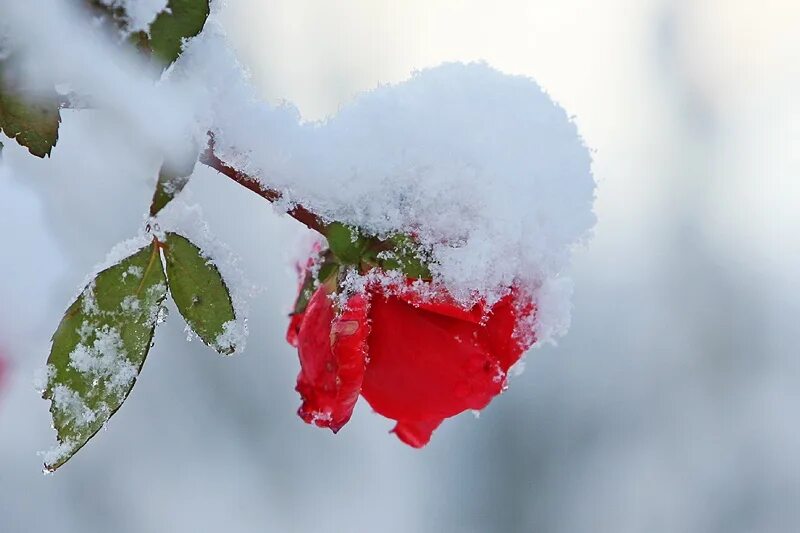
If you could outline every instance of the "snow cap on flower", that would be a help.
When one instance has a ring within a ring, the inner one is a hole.
[[[443,284],[456,299],[467,305],[484,299],[491,303],[503,297],[514,284],[562,298],[548,298],[538,313],[547,328],[539,332],[540,343],[565,332],[569,321],[568,291],[554,291],[553,285],[562,286],[572,247],[584,242],[596,220],[592,211],[594,188],[590,154],[570,117],[533,79],[502,73],[482,63],[451,63],[415,73],[409,80],[395,85],[383,85],[356,98],[324,122],[300,123],[296,110],[283,107],[269,109],[219,108],[217,146],[223,159],[229,158],[250,175],[269,177],[269,185],[285,192],[286,201],[295,201],[326,218],[348,224],[370,235],[412,234],[429,250],[434,280]]]

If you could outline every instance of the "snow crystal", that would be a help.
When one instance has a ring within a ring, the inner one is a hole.
[[[45,465],[53,465],[58,463],[65,457],[74,451],[76,445],[72,440],[67,440],[60,443],[45,451],[38,452],[38,454],[42,459]],[[46,469],[45,473],[52,473]]]
[[[90,275],[93,278],[100,272],[119,263],[152,243],[152,235],[143,230],[139,232],[136,236],[118,243],[110,250],[102,262],[98,264],[92,269],[94,273]],[[121,275],[124,280],[128,275],[140,278],[144,275],[144,271],[143,267],[136,265],[132,265]]]
[[[102,262],[96,264],[86,276],[80,287],[84,287],[71,299],[73,301],[83,295],[82,311],[88,315],[94,315],[100,312],[95,299],[93,290],[95,285],[95,279],[99,273],[119,263],[137,252],[142,248],[151,244],[152,236],[142,229],[135,237],[116,244],[108,253]],[[144,273],[144,268],[133,265],[121,274],[123,280],[130,276],[142,277]]]
[[[524,359],[520,359],[509,368],[508,375],[511,377],[517,377],[521,376],[524,372],[526,364],[526,362]]]
[[[84,320],[78,330],[79,337],[81,342],[86,342],[89,337],[95,330],[95,327],[91,322]]]
[[[52,365],[45,365],[47,366],[38,367],[34,370],[33,379],[33,388],[40,394],[44,393],[47,388],[50,381],[55,374],[55,367]]]
[[[156,323],[161,324],[165,321],[168,315],[168,311],[166,307],[160,304],[156,305],[160,296],[167,293],[167,287],[165,283],[160,282],[149,287],[147,291],[146,300],[153,303],[148,310],[148,322],[152,324]]]
[[[97,416],[95,412],[86,405],[78,393],[63,384],[59,384],[54,387],[52,391],[52,401],[58,410],[63,413],[79,427],[85,426],[95,421]]]
[[[95,333],[95,339],[91,346],[80,344],[69,354],[70,366],[79,372],[92,378],[95,382],[102,380],[107,391],[118,395],[123,393],[128,389],[138,373],[137,367],[132,364],[127,357],[119,331],[115,328],[105,326]]]
[[[155,316],[154,320],[155,324],[160,325],[164,323],[167,319],[169,315],[169,309],[165,306],[162,305],[155,308]]]
[[[199,338],[199,337],[192,329],[188,324],[185,324],[184,328],[184,332],[186,335],[186,342],[192,342],[195,338]]]
[[[135,296],[128,295],[121,302],[120,306],[123,311],[127,313],[133,313],[137,312],[140,308],[140,300]]]
[[[571,322],[571,298],[573,290],[572,280],[566,277],[553,277],[545,280],[533,293],[533,298],[536,303],[537,309],[534,322],[534,329],[537,341],[541,343],[549,342],[554,344],[556,339],[566,334]]]
[[[246,321],[232,320],[223,324],[223,331],[216,339],[214,343],[215,347],[218,351],[223,352],[231,347],[235,347],[240,353],[239,345],[244,342],[244,339],[247,333],[247,325]]]
[[[96,315],[100,313],[100,310],[98,306],[94,292],[95,285],[95,281],[91,280],[82,292],[82,311],[85,315],[90,316]]]
[[[144,268],[140,266],[135,265],[131,265],[122,275],[123,280],[127,278],[127,276],[131,276],[137,279],[141,279],[144,274]]]

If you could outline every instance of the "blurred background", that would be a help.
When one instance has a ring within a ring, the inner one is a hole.
[[[338,436],[303,424],[294,414],[300,401],[293,389],[299,363],[282,336],[296,287],[290,259],[303,230],[290,219],[276,215],[261,199],[204,169],[198,170],[186,193],[202,206],[212,231],[241,257],[241,269],[263,292],[251,302],[249,350],[241,357],[222,359],[196,341],[187,344],[180,316],[173,310],[129,400],[103,432],[57,474],[43,477],[37,452],[52,445],[48,407],[33,388],[33,375],[44,364],[52,331],[84,277],[114,244],[136,233],[152,192],[123,137],[111,136],[80,115],[66,112],[59,146],[50,160],[25,159],[6,148],[14,172],[0,173],[0,351],[10,363],[0,394],[0,531],[131,532],[157,531],[394,532],[800,532],[800,350],[797,346],[800,306],[800,60],[800,4],[787,0],[495,0],[339,0],[228,0],[221,16],[241,59],[266,101],[293,101],[307,119],[325,118],[360,91],[407,78],[413,70],[449,60],[484,59],[504,72],[534,76],[575,119],[595,157],[598,223],[593,244],[575,255],[573,328],[558,346],[543,346],[528,352],[525,372],[476,419],[467,412],[440,427],[427,449],[411,450],[386,433],[392,426],[361,401],[350,424]],[[88,136],[98,153],[116,153],[127,170],[110,174],[93,155],[69,146]]]

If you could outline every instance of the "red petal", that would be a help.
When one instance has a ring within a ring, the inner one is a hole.
[[[312,296],[304,314],[297,335],[297,343],[301,369],[298,378],[296,390],[300,393],[303,401],[298,413],[303,420],[321,427],[328,427],[336,433],[350,418],[361,388],[366,362],[367,337],[370,329],[367,322],[368,302],[363,295],[354,296],[349,300],[340,314],[336,317],[330,297],[321,286]]]
[[[373,295],[371,311],[371,334],[369,340],[370,361],[363,382],[362,395],[379,414],[403,422],[398,428],[409,427],[409,423],[444,419],[468,409],[481,409],[501,390],[504,374],[497,361],[483,346],[479,338],[480,325],[414,307],[398,298]],[[424,443],[430,435],[410,440]]]
[[[504,388],[507,369],[517,361],[533,340],[532,332],[518,331],[529,327],[530,317],[535,309],[532,303],[521,305],[519,293],[514,291],[496,303],[483,321],[484,307],[481,303],[466,311],[446,295],[424,300],[407,291],[395,296],[373,295],[370,312],[371,330],[369,341],[370,362],[364,377],[362,394],[377,413],[398,421],[394,431],[402,441],[414,447],[423,447],[443,419],[470,409],[482,409]]]
[[[392,431],[397,435],[400,440],[406,444],[415,448],[422,448],[428,443],[434,430],[442,423],[443,419],[434,419],[430,420],[410,421],[398,421],[395,427]]]
[[[516,290],[496,303],[492,308],[485,327],[480,330],[479,335],[480,341],[494,356],[505,373],[535,341],[535,336],[532,330],[528,331],[533,326],[530,317],[535,313],[535,305],[527,298],[523,298]]]
[[[298,347],[298,337],[300,329],[305,312],[290,315],[290,322],[288,328],[287,327],[286,339],[289,344],[294,347]]]

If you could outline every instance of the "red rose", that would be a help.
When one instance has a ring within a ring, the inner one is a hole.
[[[305,421],[337,432],[349,419],[359,395],[363,396],[376,412],[397,421],[393,431],[403,442],[414,447],[423,447],[444,419],[468,410],[480,410],[505,388],[507,371],[534,341],[530,323],[535,307],[514,290],[489,309],[479,304],[466,310],[440,291],[434,298],[425,297],[410,285],[402,291],[389,291],[376,285],[366,291],[350,297],[337,309],[331,296],[331,284],[321,284],[313,293],[304,311],[293,316],[287,336],[290,343],[298,348],[301,367],[296,388],[303,400],[298,414]],[[418,282],[427,290],[432,286],[426,282]]]

